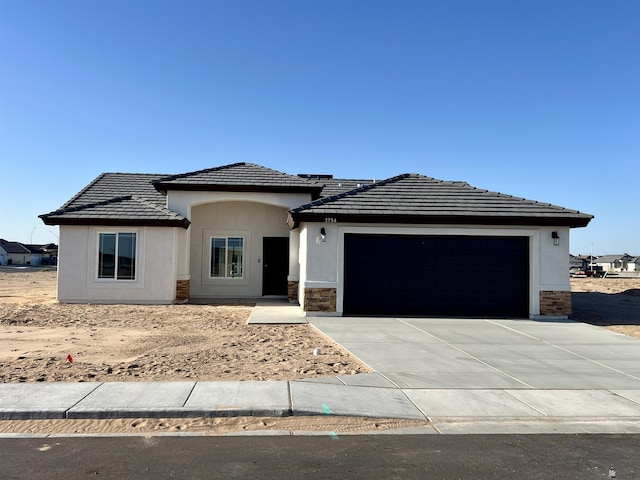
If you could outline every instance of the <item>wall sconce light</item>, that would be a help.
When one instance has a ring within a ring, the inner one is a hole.
[[[553,240],[553,245],[555,246],[559,246],[560,242],[560,238],[558,232],[556,231],[552,231],[551,236],[551,237]]]
[[[321,238],[321,242],[325,242],[326,240],[326,231],[324,227],[323,226],[320,230]]]

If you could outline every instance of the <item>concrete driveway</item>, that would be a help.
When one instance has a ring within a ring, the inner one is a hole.
[[[511,389],[609,389],[640,390],[640,340],[593,326],[567,320],[541,321],[498,319],[378,318],[337,318],[318,317],[310,319],[310,323],[378,372],[387,381],[400,388]]]
[[[640,340],[593,326],[570,321],[391,318],[313,318],[310,323],[377,371],[373,374],[346,376],[331,379],[344,385],[359,385],[361,395],[395,388],[400,390],[418,410],[435,422],[433,427],[442,433],[469,433],[614,432],[623,433],[640,432]]]

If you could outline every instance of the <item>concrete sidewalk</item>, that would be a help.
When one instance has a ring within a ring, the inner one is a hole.
[[[373,368],[378,373],[291,381],[240,381],[206,382],[188,381],[141,383],[0,383],[0,419],[90,419],[154,417],[308,416],[325,415],[412,419],[430,422],[427,426],[394,433],[640,433],[640,340],[588,325],[566,320],[544,321],[523,320],[352,318],[313,317],[310,323]],[[285,319],[291,323],[306,321],[297,307],[290,308],[280,300],[256,307],[252,319],[258,323],[280,323]]]
[[[599,390],[423,389],[403,389],[389,386],[380,374],[364,374],[348,378],[351,385],[344,384],[347,377],[334,377],[309,381],[223,382],[85,383],[42,383],[0,384],[0,419],[64,419],[159,418],[257,416],[294,416],[327,415],[409,419],[431,421],[431,426],[415,429],[414,433],[640,433],[640,390],[603,391]],[[405,430],[396,433],[412,433]]]
[[[72,383],[42,383],[0,384],[0,419],[28,419],[166,417],[180,418],[189,417],[275,416],[342,415],[426,420],[425,416],[400,390],[393,388],[350,387],[343,384],[300,381],[247,381],[193,382],[178,381],[170,382]]]

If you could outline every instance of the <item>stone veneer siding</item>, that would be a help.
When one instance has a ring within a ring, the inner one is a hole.
[[[303,310],[309,312],[336,312],[337,296],[335,288],[305,288],[304,297],[304,303]]]
[[[190,280],[177,280],[176,293],[176,301],[182,302],[188,300],[190,295]]]
[[[571,291],[540,291],[540,315],[570,315],[572,312],[572,306]]]
[[[291,302],[297,302],[298,300],[298,294],[299,282],[297,281],[288,281],[288,300]]]

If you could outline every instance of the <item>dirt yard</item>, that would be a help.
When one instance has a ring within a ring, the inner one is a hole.
[[[625,278],[610,277],[606,278],[572,278],[571,283],[573,307],[573,313],[570,318],[579,321],[603,327],[624,334],[640,338],[640,278]]]
[[[194,379],[201,380],[286,380],[362,373],[370,370],[347,352],[308,325],[247,325],[252,306],[179,305],[159,306],[59,304],[55,301],[55,271],[29,271],[0,274],[0,382],[58,381],[149,381]],[[640,279],[606,278],[572,278],[571,283],[574,307],[573,319],[597,325],[640,338]],[[313,356],[314,348],[320,348],[322,355]]]
[[[0,382],[55,381],[115,381],[196,380],[284,380],[360,373],[370,371],[346,352],[307,325],[247,325],[252,306],[215,306],[193,305],[152,306],[62,305],[55,302],[55,271],[31,271],[19,273],[0,272]],[[167,432],[199,432],[211,435],[254,430],[369,432],[428,424],[420,421],[320,416],[276,418],[256,417],[173,419],[58,420],[0,421],[0,432],[54,434],[141,433],[150,435]],[[572,279],[574,318],[640,338],[640,279]],[[312,356],[313,348],[321,348],[322,356]]]
[[[15,273],[0,272],[0,382],[65,381],[166,381],[190,379],[195,380],[287,380],[370,372],[367,367],[308,325],[246,325],[252,308],[246,305],[230,306],[185,305],[153,306],[62,305],[55,302],[56,273],[51,271],[31,271]],[[356,432],[368,432],[423,425],[426,421],[319,416],[275,418],[264,417],[73,420],[20,420],[0,421],[0,432],[32,434],[67,434],[132,433],[149,435],[172,432],[198,432],[207,436],[254,430]],[[315,348],[321,348],[321,356],[312,355]]]
[[[247,325],[252,306],[179,305],[157,306],[62,304],[55,302],[55,272],[40,271],[24,273],[0,273],[0,378],[1,382],[64,381],[117,381],[228,380],[285,380],[353,374],[370,371],[366,366],[308,325]],[[320,348],[321,355],[313,356],[314,348]]]

